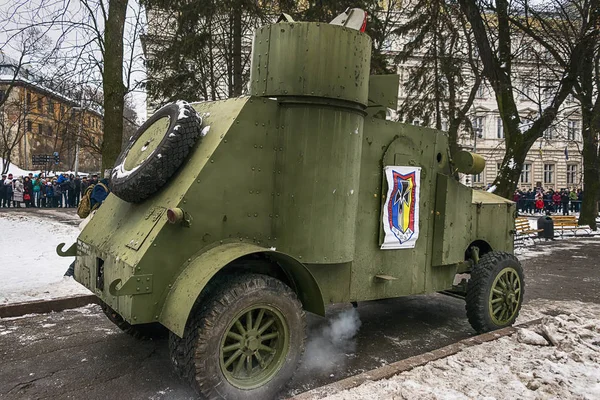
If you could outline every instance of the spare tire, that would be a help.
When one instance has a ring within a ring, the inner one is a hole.
[[[164,186],[182,164],[193,146],[201,135],[201,118],[191,105],[183,101],[179,101],[162,107],[145,122],[130,139],[129,143],[119,156],[111,176],[111,189],[114,194],[127,202],[140,203]]]

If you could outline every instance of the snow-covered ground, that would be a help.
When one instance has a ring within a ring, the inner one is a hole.
[[[33,216],[12,215],[7,213],[0,216],[0,304],[14,303],[45,299],[59,298],[82,294],[90,294],[90,292],[71,278],[62,277],[66,270],[73,259],[59,257],[55,251],[57,245],[64,241],[68,246],[76,241],[79,231],[76,227]]]
[[[534,300],[523,307],[521,321],[543,317],[543,322],[529,329],[520,329],[517,334],[469,348],[453,355],[386,379],[374,382],[367,382],[355,388],[330,395],[325,399],[332,400],[384,399],[431,399],[440,400],[485,399],[600,399],[600,305],[575,301],[559,302],[544,300]]]

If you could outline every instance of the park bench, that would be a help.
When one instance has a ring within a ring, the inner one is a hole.
[[[532,239],[532,240],[537,238],[539,232],[544,231],[541,229],[535,229],[531,228],[530,224],[528,219],[524,217],[518,217],[515,221],[515,234],[514,238],[515,242],[521,242],[525,239]]]
[[[572,215],[568,215],[564,216],[551,216],[554,223],[554,230],[560,233],[561,238],[565,232],[572,232],[576,235],[578,231],[584,231],[588,236],[591,232],[589,226],[579,226],[578,221],[576,216]]]

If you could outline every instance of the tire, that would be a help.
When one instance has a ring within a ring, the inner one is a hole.
[[[123,319],[120,315],[104,302],[101,302],[100,305],[103,311],[110,321],[127,334],[138,340],[144,340],[161,339],[166,337],[169,331],[164,327],[158,323],[132,325]]]
[[[512,325],[518,316],[523,300],[525,286],[523,270],[519,261],[514,255],[503,252],[490,252],[481,257],[478,263],[473,267],[467,287],[466,304],[467,317],[473,329],[479,333],[484,333]]]
[[[195,307],[186,326],[183,340],[171,334],[170,343],[171,357],[179,374],[190,383],[202,398],[235,400],[240,399],[272,399],[286,386],[296,369],[304,350],[306,325],[304,311],[294,292],[282,282],[269,276],[256,274],[242,274],[228,277],[220,282],[204,300]]]
[[[127,202],[136,203],[142,202],[165,185],[183,163],[185,159],[201,134],[201,118],[195,110],[186,102],[179,101],[167,105],[161,108],[144,123],[131,138],[128,144],[119,156],[111,175],[111,189],[114,194]]]

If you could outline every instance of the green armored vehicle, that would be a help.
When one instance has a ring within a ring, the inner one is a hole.
[[[107,315],[125,331],[138,336],[148,336],[160,328],[169,330],[171,358],[177,371],[205,398],[272,399],[292,375],[304,351],[306,311],[324,316],[326,304],[372,300],[442,291],[466,297],[467,318],[478,333],[512,325],[522,304],[524,285],[522,267],[512,254],[515,204],[491,193],[472,190],[456,181],[455,172],[478,173],[484,164],[478,156],[465,152],[451,160],[446,133],[385,120],[385,108],[397,106],[398,76],[369,76],[370,37],[358,30],[339,25],[285,21],[258,29],[254,39],[249,97],[189,105],[183,101],[165,106],[144,124],[121,155],[111,177],[112,193],[81,233],[75,245],[60,255],[76,255],[75,279],[98,296]]]

